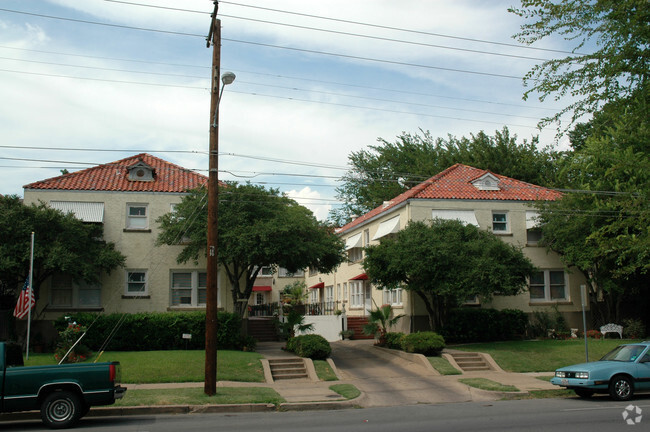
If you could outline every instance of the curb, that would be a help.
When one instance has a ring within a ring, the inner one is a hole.
[[[85,417],[115,417],[145,415],[162,415],[224,413],[253,413],[283,411],[323,411],[356,408],[355,400],[347,401],[325,402],[308,402],[282,403],[277,406],[273,404],[226,404],[204,405],[175,405],[153,406],[115,407],[102,407],[92,408]],[[0,422],[12,421],[41,420],[40,411],[28,411],[26,412],[6,413],[0,414]]]

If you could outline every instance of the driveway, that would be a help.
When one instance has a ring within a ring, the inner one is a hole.
[[[366,407],[374,407],[404,405],[496,400],[499,396],[468,387],[458,382],[456,378],[442,376],[420,365],[389,354],[382,355],[377,348],[373,347],[373,341],[340,341],[331,343],[332,349],[331,356],[343,381],[351,383],[364,393],[359,405]]]

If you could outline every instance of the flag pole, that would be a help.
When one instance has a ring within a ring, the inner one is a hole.
[[[28,288],[29,292],[28,299],[28,311],[27,330],[26,353],[26,359],[29,360],[29,345],[30,341],[31,321],[31,300],[33,296],[33,269],[34,247],[34,232],[32,232],[31,235],[30,265],[29,276],[29,284]]]

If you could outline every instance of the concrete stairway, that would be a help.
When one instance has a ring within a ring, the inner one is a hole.
[[[479,371],[494,370],[490,365],[480,353],[472,352],[460,352],[457,351],[450,353],[457,365],[460,367],[462,371]]]
[[[309,378],[306,366],[302,358],[287,358],[285,359],[270,359],[268,360],[273,380],[299,379],[304,378]]]
[[[363,328],[368,322],[368,317],[359,317],[347,316],[347,330],[354,330],[354,335],[352,339],[358,340],[363,339],[374,339],[374,335],[365,335],[363,332]]]

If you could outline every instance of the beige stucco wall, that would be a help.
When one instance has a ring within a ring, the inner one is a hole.
[[[124,268],[119,268],[101,277],[101,306],[107,313],[116,312],[126,312],[130,313],[174,310],[170,305],[170,276],[172,270],[192,270],[205,271],[206,259],[202,256],[196,266],[193,262],[178,264],[175,259],[183,246],[156,246],[155,241],[159,232],[158,225],[154,220],[171,210],[171,204],[180,202],[184,194],[175,193],[62,191],[32,190],[26,189],[24,195],[25,205],[36,203],[40,200],[47,204],[52,201],[104,202],[104,240],[115,243],[116,248],[127,257]],[[147,270],[148,293],[142,298],[126,297],[126,270]],[[148,229],[140,231],[126,230],[126,220],[127,204],[147,204],[148,222]],[[228,286],[224,271],[219,271],[219,306],[232,311],[232,300],[228,289],[222,289]],[[45,308],[50,297],[50,286],[49,281],[42,285],[37,311]],[[52,319],[60,316],[63,309],[54,309],[49,306],[43,319]],[[38,248],[38,233],[35,240]]]

